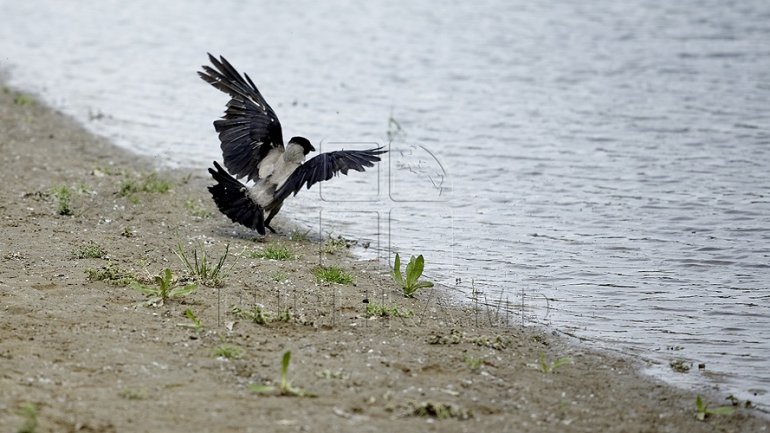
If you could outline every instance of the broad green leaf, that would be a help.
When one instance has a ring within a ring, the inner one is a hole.
[[[137,282],[131,282],[130,287],[146,295],[151,295],[157,293],[157,289],[143,285]]]
[[[734,411],[735,410],[731,407],[727,406],[724,406],[713,409],[707,409],[706,412],[707,414],[722,415],[732,415]]]
[[[697,395],[696,398],[696,407],[699,413],[700,412],[705,412],[705,407],[703,403],[703,401],[700,395]]]
[[[433,287],[434,285],[432,282],[428,281],[420,281],[414,286],[415,290],[417,289]]]
[[[400,268],[401,267],[399,254],[397,253],[395,257],[394,267],[393,272],[393,276],[394,280],[399,286],[403,286],[404,285],[403,278],[401,273]]]
[[[177,287],[173,289],[169,292],[169,298],[183,297],[192,293],[197,289],[197,284],[189,284],[183,287]]]
[[[571,363],[571,358],[567,357],[563,357],[554,361],[551,366],[551,369],[555,369],[564,365],[567,364]]]
[[[420,256],[416,258],[412,256],[407,266],[406,271],[406,284],[408,287],[412,287],[419,277],[422,271],[420,268],[418,273],[417,270],[419,267],[418,261]]]
[[[289,385],[287,378],[288,372],[291,356],[291,351],[286,351],[283,355],[281,363],[281,389],[288,389]]]
[[[269,393],[274,391],[275,387],[271,386],[254,384],[248,385],[250,390],[255,393]]]

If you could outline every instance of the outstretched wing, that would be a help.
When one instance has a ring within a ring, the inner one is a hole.
[[[214,68],[204,65],[198,73],[201,78],[219,90],[231,96],[223,118],[214,122],[215,129],[219,134],[225,167],[237,178],[246,176],[250,180],[259,178],[259,164],[270,151],[277,148],[283,150],[282,128],[276,115],[247,74],[241,75],[222,55],[218,60],[209,53],[209,58]]]
[[[362,151],[347,151],[343,150],[323,153],[314,157],[303,164],[295,170],[281,187],[275,192],[274,197],[277,201],[282,201],[292,194],[296,195],[305,184],[309,188],[315,183],[331,179],[339,172],[346,175],[349,169],[363,172],[365,167],[372,167],[374,162],[380,161],[379,155],[387,152],[380,147]]]

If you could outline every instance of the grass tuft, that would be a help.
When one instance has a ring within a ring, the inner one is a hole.
[[[61,185],[53,189],[52,194],[56,198],[57,202],[57,214],[65,216],[73,214],[70,204],[71,196],[72,194],[70,188],[65,185]]]
[[[413,312],[410,310],[402,310],[397,307],[389,307],[369,302],[371,303],[367,304],[366,311],[368,316],[383,317],[390,317],[409,318],[413,316]]]
[[[223,287],[226,274],[234,268],[235,262],[227,269],[225,269],[225,263],[229,254],[229,244],[225,244],[225,253],[215,262],[209,260],[203,245],[199,242],[192,252],[192,261],[181,243],[177,244],[177,248],[174,252],[191,275],[199,283],[209,287]]]
[[[72,252],[75,257],[79,259],[90,258],[103,258],[107,254],[105,250],[100,246],[93,241],[89,241],[88,243],[77,248]]]
[[[193,199],[185,201],[185,206],[190,212],[192,216],[200,218],[207,218],[212,217],[213,213],[203,206],[200,200],[191,200]]]
[[[18,413],[24,420],[22,425],[15,431],[18,433],[36,433],[38,426],[38,419],[39,411],[37,407],[33,404],[24,404],[20,409]]]
[[[260,259],[265,259],[283,261],[296,259],[294,255],[286,246],[270,244],[259,250],[251,251],[250,256],[251,258]]]
[[[147,193],[167,193],[172,187],[172,182],[159,178],[154,172],[136,179],[125,179],[121,184],[118,193],[119,197],[125,197],[131,202],[135,204],[139,202],[138,197],[136,197],[136,193],[144,192]]]
[[[330,237],[324,241],[323,246],[323,252],[327,254],[334,254],[340,251],[346,250],[349,246],[348,241],[341,237],[338,237],[336,240]]]
[[[87,268],[85,272],[89,281],[104,281],[112,285],[119,286],[127,286],[137,279],[135,275],[129,271],[123,270],[116,265],[110,264],[99,269]]]
[[[333,283],[345,285],[349,285],[353,283],[353,276],[340,268],[335,266],[324,267],[320,266],[314,269],[313,272],[319,282],[324,283]]]
[[[238,359],[242,357],[244,352],[240,347],[235,346],[226,344],[222,344],[213,350],[213,354],[215,357],[229,359]]]

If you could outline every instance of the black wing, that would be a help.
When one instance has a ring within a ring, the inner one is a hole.
[[[292,194],[296,195],[306,183],[308,189],[315,183],[331,179],[339,172],[346,174],[350,169],[363,172],[365,167],[372,167],[374,162],[380,161],[379,155],[387,152],[380,147],[362,151],[335,151],[320,154],[309,160],[296,169],[279,189],[273,194],[276,200],[282,201]]]
[[[215,129],[219,134],[225,167],[237,178],[247,176],[249,180],[259,178],[258,165],[271,149],[278,148],[283,149],[282,128],[276,115],[247,74],[242,75],[221,55],[219,61],[209,53],[209,59],[215,68],[204,65],[198,73],[201,78],[219,90],[231,96],[223,118],[214,122]]]
[[[216,162],[213,163],[216,169],[208,168],[209,172],[217,183],[208,188],[219,210],[233,221],[252,229],[256,229],[260,234],[265,235],[264,215],[263,209],[249,197],[246,186],[232,177]]]

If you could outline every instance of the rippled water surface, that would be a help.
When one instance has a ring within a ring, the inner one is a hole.
[[[770,176],[770,3],[764,1],[596,2],[561,5],[551,2],[423,4],[398,0],[385,2],[291,3],[105,1],[91,4],[48,1],[0,1],[0,65],[15,86],[30,90],[120,145],[157,157],[159,163],[203,170],[221,154],[210,122],[221,114],[226,98],[199,80],[195,73],[209,52],[225,55],[255,80],[280,117],[285,136],[304,135],[325,149],[391,144],[390,156],[374,171],[329,184],[285,206],[284,217],[323,229],[371,239],[385,258],[388,250],[425,254],[432,277],[468,293],[471,281],[489,298],[525,306],[521,321],[548,324],[604,347],[614,347],[657,362],[650,369],[672,381],[692,385],[707,383],[765,406],[770,405]],[[707,373],[671,374],[667,362],[678,357],[707,365]]]

